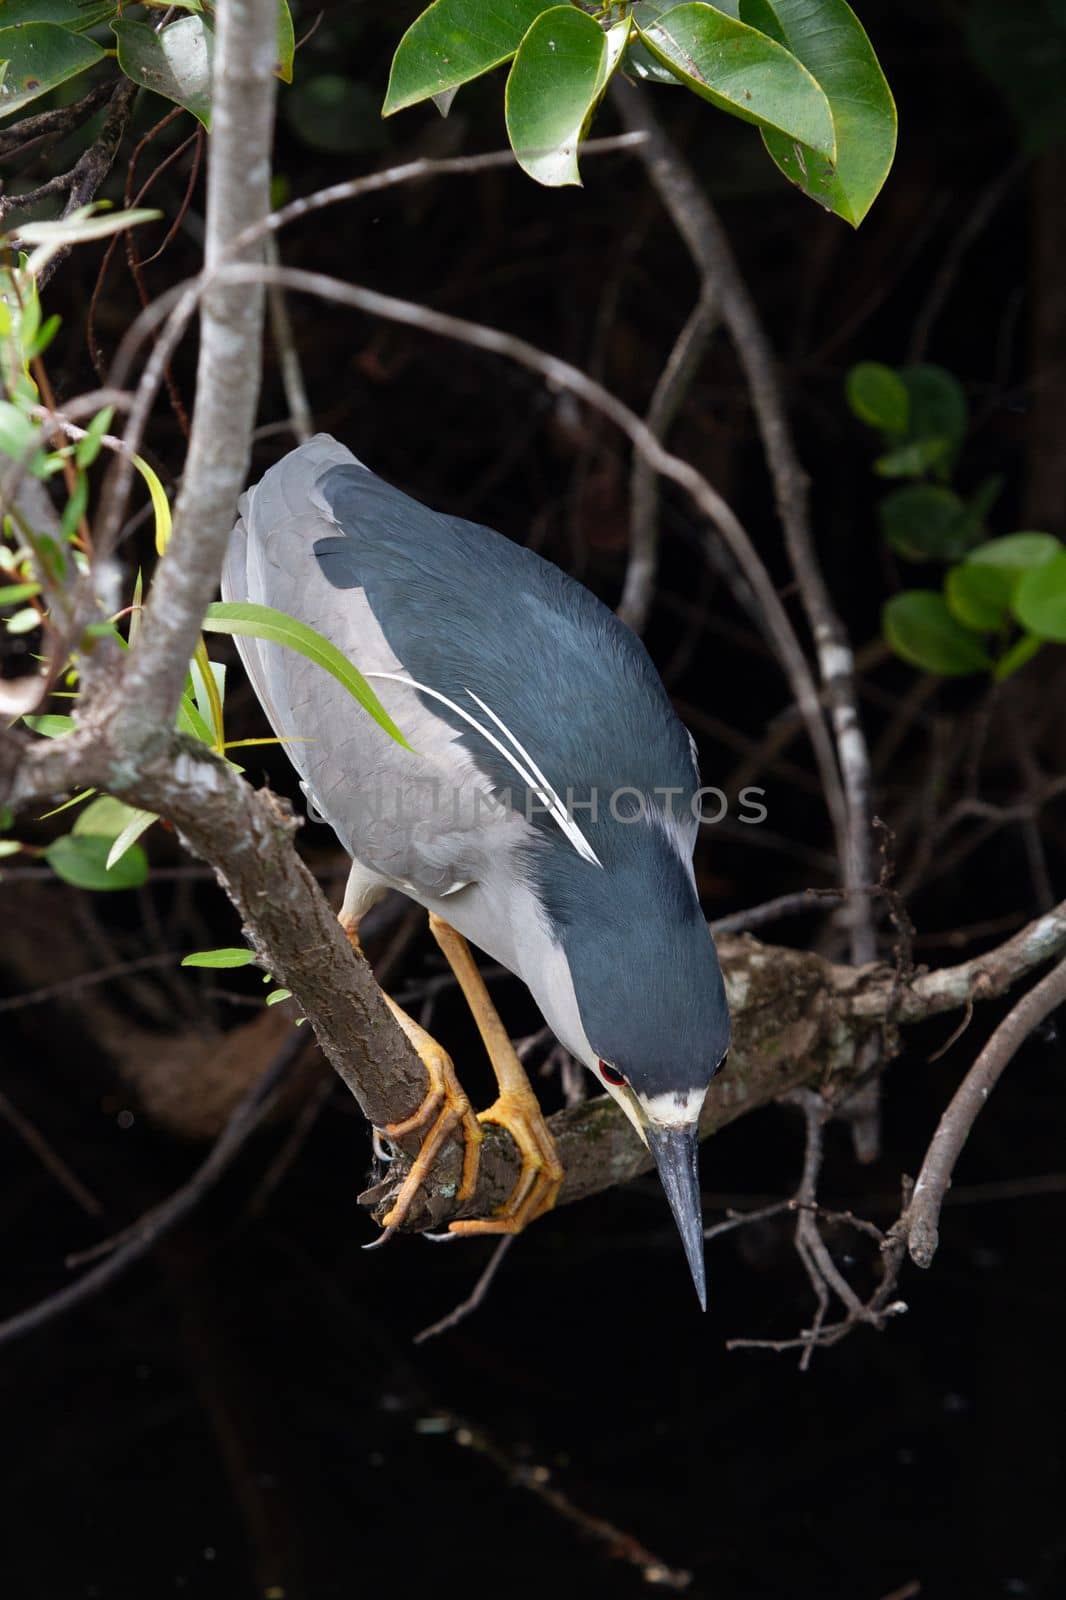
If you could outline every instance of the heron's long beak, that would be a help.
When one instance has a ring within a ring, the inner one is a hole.
[[[650,1122],[645,1125],[646,1139],[655,1160],[663,1187],[679,1230],[701,1308],[706,1311],[706,1291],[701,1197],[698,1174],[698,1125],[667,1126]]]

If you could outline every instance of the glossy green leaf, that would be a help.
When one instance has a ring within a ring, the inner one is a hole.
[[[181,965],[185,967],[194,967],[220,969],[233,969],[253,964],[257,961],[256,952],[244,947],[231,947],[193,953],[183,958]]]
[[[40,96],[95,65],[105,57],[101,48],[90,39],[54,23],[28,21],[18,26],[0,27],[0,63],[6,62],[6,68],[0,76],[0,120],[11,115]]]
[[[741,18],[778,39],[811,72],[828,99],[836,141],[836,160],[827,164],[809,140],[798,140],[768,130],[763,133],[768,152],[783,173],[807,194],[854,226],[859,226],[887,178],[895,154],[897,121],[893,98],[870,41],[846,0],[740,0]]]
[[[1066,643],[1066,549],[1060,549],[1054,556],[1025,572],[1020,579],[1014,594],[1013,609],[1016,619],[1028,632],[1043,640]]]
[[[680,79],[651,52],[634,29],[626,50],[625,69],[627,76],[659,85],[681,87]],[[640,28],[650,27],[664,13],[672,8],[673,0],[638,0],[631,10],[632,20]],[[730,9],[720,4],[719,9]]]
[[[551,0],[435,0],[415,21],[401,39],[393,59],[382,115],[386,117],[404,108],[459,87],[511,59],[536,16],[550,8]]]
[[[132,81],[184,107],[206,128],[210,128],[211,80],[214,43],[213,27],[202,15],[188,15],[175,20],[157,33],[148,23],[119,19],[111,24],[117,43],[119,67]]]
[[[896,653],[911,664],[925,671],[943,676],[960,676],[989,669],[993,663],[981,639],[953,617],[943,596],[936,591],[912,590],[895,596],[883,607],[882,624],[885,638]]]
[[[863,422],[891,436],[901,436],[907,431],[910,415],[910,397],[906,385],[895,370],[881,363],[873,362],[860,362],[849,371],[846,381],[846,395],[851,412]]]
[[[87,31],[114,14],[116,7],[115,0],[0,0],[0,24],[17,21],[21,27],[29,23],[51,23],[76,33]]]
[[[918,484],[894,490],[879,503],[877,514],[883,535],[894,550],[908,560],[957,560],[964,555],[978,534],[966,505],[954,491],[940,485]]]
[[[506,82],[505,113],[508,137],[520,166],[537,181],[550,187],[580,183],[577,157],[579,142],[618,62],[630,31],[626,21],[605,33],[592,17],[566,4],[542,12],[523,38]]]
[[[411,748],[364,677],[332,643],[307,625],[272,608],[249,602],[218,602],[209,606],[202,626],[204,631],[249,636],[280,644],[295,650],[320,666],[342,684],[386,732],[405,748]]]
[[[823,165],[835,155],[836,143],[828,99],[805,66],[780,43],[709,4],[689,3],[673,7],[648,27],[640,29],[640,37],[652,54],[690,89],[728,113],[818,151]]]
[[[295,47],[295,36],[292,16],[287,0],[278,0],[277,47],[277,60],[274,73],[283,83],[292,84],[293,78]]]
[[[139,887],[147,880],[149,863],[143,851],[135,844],[115,866],[108,868],[107,863],[112,841],[105,837],[87,834],[68,834],[54,841],[43,854],[54,872],[64,881],[75,887],[92,890],[119,890]]]

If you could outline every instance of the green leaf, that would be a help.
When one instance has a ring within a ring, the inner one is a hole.
[[[0,607],[12,605],[33,597],[41,592],[41,585],[35,581],[0,587]]]
[[[104,59],[102,48],[89,39],[53,23],[28,21],[18,25],[0,28],[0,61],[8,64],[0,82],[0,120],[9,116],[37,98]]]
[[[1066,643],[1066,549],[1060,549],[1055,555],[1024,572],[1014,594],[1013,609],[1016,619],[1029,632],[1044,640]]]
[[[194,967],[220,969],[237,968],[253,964],[257,961],[256,952],[244,947],[231,947],[193,953],[182,959],[181,966],[186,967]]]
[[[950,568],[945,578],[945,597],[952,615],[966,627],[983,632],[997,632],[1009,618],[1014,580],[1001,568],[967,563]]]
[[[202,626],[204,631],[249,636],[280,644],[295,650],[330,673],[364,708],[385,731],[406,749],[411,749],[403,735],[394,724],[365,678],[331,642],[309,626],[273,608],[249,602],[218,602],[209,606]]]
[[[32,452],[40,437],[40,426],[23,413],[19,407],[7,400],[0,400],[0,452],[16,461],[21,461]]]
[[[110,25],[117,41],[119,67],[132,81],[180,105],[191,113],[206,128],[210,128],[212,66],[214,42],[213,28],[202,15],[188,15],[174,21],[157,34],[148,23],[118,19]]]
[[[15,855],[21,851],[22,846],[18,841],[12,840],[0,840],[0,858]]]
[[[284,83],[291,84],[293,80],[295,45],[294,27],[290,9],[287,0],[278,0],[277,45],[277,60],[274,74]]]
[[[109,795],[102,795],[95,799],[78,816],[71,829],[74,835],[90,834],[112,841],[119,836],[136,812],[134,808]]]
[[[795,141],[779,133],[764,131],[765,146],[780,170],[807,194],[854,226],[859,226],[879,192],[892,165],[896,146],[897,116],[892,95],[866,33],[845,0],[740,0],[741,18],[779,40],[810,71],[828,99],[836,141],[836,164],[820,159],[810,140]]]
[[[1043,646],[1044,641],[1030,634],[1026,634],[1019,639],[997,660],[993,674],[996,681],[1002,681],[1012,675],[1031,660]]]
[[[51,23],[76,33],[86,32],[113,14],[116,8],[114,0],[15,0],[9,5],[0,0],[0,18],[7,14],[16,14],[20,27],[30,23]]]
[[[282,987],[271,991],[265,998],[265,1005],[272,1006],[280,1002],[291,998],[292,992],[290,989]]]
[[[630,29],[627,21],[605,33],[592,17],[568,5],[557,5],[541,14],[523,37],[508,77],[505,98],[505,114],[508,138],[521,168],[537,181],[550,187],[580,183],[576,153],[586,127],[621,56]]]
[[[147,829],[158,819],[156,814],[141,810],[134,810],[127,824],[113,841],[107,859],[107,866],[110,870],[119,862]]]
[[[781,44],[708,4],[688,3],[673,7],[647,28],[640,29],[640,37],[651,53],[691,90],[732,115],[819,152],[822,166],[835,155],[836,142],[828,99],[807,68]]]
[[[55,714],[26,715],[23,720],[31,730],[47,738],[56,738],[61,737],[71,731],[74,726],[74,720],[70,716]]]
[[[977,533],[968,507],[954,491],[939,485],[918,484],[894,490],[880,502],[877,513],[883,535],[894,550],[906,559],[916,561],[932,560],[951,561],[963,557]]]
[[[961,444],[968,426],[968,404],[964,390],[956,378],[944,368],[931,364],[919,364],[901,368],[899,375],[910,396],[910,411],[908,437],[913,440],[937,438],[947,439],[954,448]]]
[[[874,471],[879,476],[889,478],[912,477],[917,478],[948,465],[953,454],[953,448],[949,440],[940,437],[922,439],[905,443],[877,458],[874,463]]]
[[[491,5],[482,0],[436,0],[415,21],[401,39],[393,59],[382,115],[387,116],[407,107],[459,87],[511,59],[527,31],[539,15],[550,8],[553,0],[495,0]]]
[[[102,408],[90,421],[85,437],[78,442],[75,452],[75,464],[82,469],[88,469],[95,461],[101,448],[101,441],[110,426],[114,413],[114,407],[109,405]]]
[[[1022,531],[991,540],[979,546],[968,554],[967,562],[1007,569],[1015,578],[1028,570],[1043,565],[1058,555],[1063,547],[1060,541],[1052,535],[1044,532]]]
[[[111,840],[102,836],[68,834],[54,841],[44,852],[45,859],[59,878],[75,887],[92,890],[118,890],[139,887],[147,880],[149,863],[143,851],[135,844],[114,867],[108,868],[107,861],[111,847]]]
[[[880,362],[860,362],[849,371],[846,381],[846,394],[850,409],[860,420],[890,436],[902,436],[907,430],[910,414],[910,397],[907,387],[896,371]]]
[[[897,595],[888,601],[882,611],[882,625],[886,640],[900,657],[925,671],[943,676],[960,676],[988,669],[993,664],[981,640],[953,617],[943,596],[935,591],[913,590]]]
[[[40,615],[34,607],[27,607],[16,612],[4,621],[4,627],[7,633],[17,636],[23,634],[30,633],[40,625],[41,619]]]

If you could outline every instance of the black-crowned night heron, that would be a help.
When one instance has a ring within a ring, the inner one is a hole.
[[[705,1293],[696,1127],[707,1089],[729,1046],[729,1021],[721,971],[697,896],[692,865],[699,780],[693,742],[676,715],[642,642],[593,595],[540,556],[481,526],[431,511],[381,480],[329,436],[319,435],[278,462],[242,499],[223,579],[224,598],[264,603],[302,620],[329,638],[369,680],[412,749],[397,744],[328,674],[296,652],[245,637],[237,641],[251,680],[316,812],[331,825],[353,862],[340,918],[354,940],[362,914],[389,888],[421,904],[479,1026],[500,1087],[495,1105],[476,1118],[444,1051],[390,1000],[390,1008],[427,1067],[431,1089],[419,1114],[382,1132],[394,1136],[425,1130],[419,1153],[385,1222],[402,1220],[442,1143],[459,1127],[466,1141],[460,1200],[474,1192],[482,1121],[503,1124],[522,1155],[523,1173],[501,1215],[452,1223],[461,1232],[515,1232],[553,1206],[563,1174],[542,1112],[470,955],[466,938],[524,981],[556,1036],[614,1097],[654,1156],[702,1303]]]

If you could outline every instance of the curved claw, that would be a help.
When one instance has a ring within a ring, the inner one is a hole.
[[[449,1224],[449,1231],[456,1234],[516,1234],[555,1206],[563,1177],[563,1169],[539,1104],[532,1091],[524,1092],[506,1092],[478,1118],[479,1123],[493,1123],[504,1128],[514,1141],[522,1160],[519,1177],[508,1199],[493,1217],[456,1220]]]

